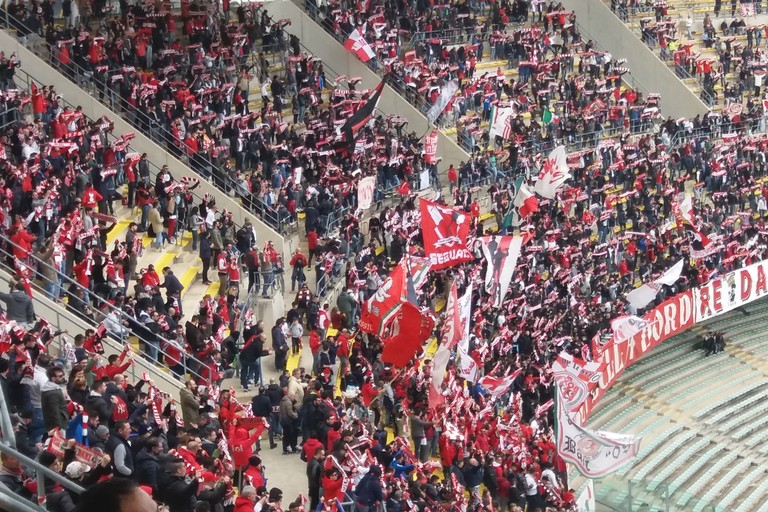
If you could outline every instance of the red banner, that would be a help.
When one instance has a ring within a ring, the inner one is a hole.
[[[92,468],[98,465],[102,462],[102,453],[94,449],[89,448],[81,444],[75,444],[75,459],[83,463]],[[57,456],[63,458],[68,445],[68,441],[61,430],[57,430],[50,440],[47,450]]]
[[[437,130],[433,130],[430,134],[425,137],[424,142],[424,159],[427,164],[432,164],[436,163],[437,155],[438,135]]]
[[[644,319],[648,322],[647,326],[625,341],[615,343],[613,339],[607,343],[599,357],[595,354],[597,361],[605,364],[605,368],[601,373],[597,386],[592,389],[584,402],[578,410],[583,424],[589,416],[594,406],[610,388],[627,367],[633,364],[663,342],[671,337],[681,333],[694,325],[694,304],[693,293],[689,290],[667,300],[645,315]]]
[[[467,249],[466,243],[470,226],[470,216],[460,210],[443,206],[431,201],[420,199],[420,205],[423,239],[426,253],[430,258],[432,270],[438,270],[450,267],[457,264],[473,260],[473,253]]]

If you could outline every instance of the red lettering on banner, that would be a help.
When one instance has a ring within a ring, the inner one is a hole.
[[[627,368],[667,339],[684,331],[694,324],[694,310],[693,295],[691,291],[686,291],[664,302],[645,315],[644,319],[649,322],[648,326],[626,341],[617,344],[612,340],[608,342],[613,348],[606,347],[602,355],[601,361],[606,363],[606,369],[600,376],[597,386],[592,390],[579,410],[580,417],[583,423],[587,419],[597,401],[603,396],[623,372]]]
[[[717,315],[723,312],[722,295],[721,290],[722,286],[720,286],[723,282],[722,280],[718,279],[715,283],[712,293],[712,302],[713,314]]]
[[[751,293],[752,285],[752,280],[751,276],[749,272],[745,270],[740,270],[740,285],[741,291],[740,296],[740,300],[743,301],[747,300]],[[760,269],[758,266],[758,280],[760,273]]]
[[[756,291],[755,296],[760,297],[768,292],[768,285],[766,279],[765,271],[762,264],[758,264],[757,268]],[[748,296],[743,299],[746,300]]]

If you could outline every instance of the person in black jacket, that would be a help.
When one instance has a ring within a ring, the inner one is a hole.
[[[274,355],[275,367],[278,372],[282,372],[286,369],[287,359],[289,348],[286,342],[284,332],[283,334],[282,326],[285,322],[285,318],[281,317],[277,321],[271,332],[272,336],[272,346],[275,356]]]
[[[253,380],[254,384],[260,383],[261,379],[261,357],[269,355],[271,351],[264,348],[264,336],[261,331],[257,331],[247,338],[239,356],[240,365],[241,371],[240,375],[241,385],[245,391],[248,391],[249,380]]]
[[[17,449],[20,453],[34,459],[39,452],[39,448],[30,436],[28,430],[33,418],[33,413],[31,409],[23,409],[18,415],[18,419],[12,417],[12,422],[17,422],[14,435]]]
[[[110,435],[106,442],[106,450],[112,458],[114,468],[117,474],[124,477],[132,477],[134,473],[133,453],[127,439],[131,433],[131,428],[127,421],[116,421],[114,430]]]
[[[163,451],[163,445],[157,437],[150,437],[145,443],[144,447],[136,456],[134,466],[134,480],[141,485],[145,485],[151,487],[153,491],[153,496],[157,494],[159,490],[158,483],[159,477],[162,472],[162,468],[158,457]]]
[[[203,285],[210,285],[210,281],[208,279],[208,271],[210,267],[212,256],[213,255],[211,246],[209,233],[206,231],[200,234],[199,256],[202,262],[203,267],[201,272]]]
[[[197,500],[197,492],[199,484],[200,472],[198,472],[190,482],[186,482],[186,473],[185,464],[180,461],[175,461],[167,464],[165,473],[160,481],[161,490],[159,497],[169,508],[170,512],[193,512],[194,506]]]
[[[55,481],[46,477],[43,482],[45,482],[46,508],[49,512],[72,512],[75,508],[75,504],[70,494]],[[53,453],[45,451],[40,454],[38,461],[40,464],[57,473],[59,472],[62,467],[57,458]]]
[[[308,461],[306,471],[308,482],[308,490],[310,501],[310,510],[317,510],[320,499],[320,491],[322,483],[323,467],[323,462],[325,459],[325,450],[319,447],[315,452],[314,456]]]
[[[43,415],[46,431],[56,428],[66,430],[68,426],[69,418],[66,401],[62,387],[67,381],[63,370],[55,365],[47,369],[48,380],[41,387],[41,400]]]
[[[92,389],[86,400],[84,407],[89,416],[99,418],[100,425],[107,425],[111,424],[112,417],[115,407],[119,399],[114,395],[108,404],[103,396],[106,391],[106,384],[109,379],[103,379],[94,382],[91,388]]]
[[[24,484],[28,477],[24,473],[20,461],[15,457],[2,453],[0,456],[0,483],[4,484],[10,492],[30,501],[34,500],[32,492],[27,489]]]

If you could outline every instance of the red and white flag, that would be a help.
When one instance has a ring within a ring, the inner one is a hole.
[[[435,128],[429,135],[425,136],[424,143],[424,159],[427,164],[431,164],[436,163],[437,155],[438,134]]]
[[[359,29],[355,29],[350,34],[344,45],[346,49],[356,54],[362,62],[367,62],[376,56],[371,46],[367,43]]]
[[[520,368],[514,372],[504,377],[498,377],[487,375],[481,378],[478,383],[488,391],[494,399],[504,394],[518,376],[523,372]]]
[[[450,267],[473,259],[473,254],[467,247],[467,239],[470,227],[470,216],[457,209],[447,207],[421,198],[420,205],[423,238],[425,250],[430,259],[432,269],[437,270]]]
[[[567,158],[564,146],[558,146],[549,155],[541,165],[541,169],[535,187],[535,192],[539,195],[552,200],[556,195],[558,191],[567,180],[571,178],[567,162]]]

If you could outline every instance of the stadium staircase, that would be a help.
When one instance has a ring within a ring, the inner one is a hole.
[[[697,56],[696,61],[706,60],[713,62],[715,68],[719,68],[719,59],[715,44],[710,48],[706,48],[702,38],[703,32],[703,20],[708,13],[716,30],[718,39],[725,48],[726,42],[730,43],[733,56],[747,46],[747,34],[732,34],[725,37],[718,26],[724,21],[729,23],[735,19],[742,19],[739,13],[739,4],[737,4],[736,15],[731,17],[731,2],[723,2],[720,17],[715,18],[712,3],[687,2],[683,0],[670,0],[664,2],[668,14],[661,20],[671,19],[677,30],[677,39],[681,47],[690,46],[692,54]],[[623,12],[617,10],[618,16],[623,16],[624,23],[638,38],[642,38],[642,25],[656,25],[656,18],[653,4],[644,4],[633,10]],[[700,78],[687,72],[683,72],[679,79],[696,95],[700,96],[703,89]],[[724,88],[719,79],[715,88],[718,97],[712,101],[712,111],[723,111],[725,101],[723,96]],[[767,14],[744,17],[747,27],[760,27],[762,31],[768,19]],[[739,81],[739,74],[735,71],[741,59],[733,58],[731,72],[726,75],[725,80],[727,84],[736,85]],[[690,13],[693,23],[692,38],[687,38],[686,19]],[[663,61],[674,73],[675,67],[674,61],[671,57]],[[652,50],[654,54],[661,55],[657,39]],[[607,5],[611,5],[611,0],[602,0]]]
[[[135,129],[119,115],[100,103],[85,90],[71,81],[23,46],[5,29],[0,34],[0,49],[8,55],[16,51],[25,68],[17,70],[15,78],[18,86],[29,90],[33,81],[41,85],[55,84],[57,91],[63,94],[63,101],[71,106],[82,106],[84,115],[90,119],[96,119],[106,115],[114,124],[113,137],[131,133],[135,135],[128,150],[147,154],[151,165],[152,182],[161,165],[167,165],[175,179],[194,174],[188,166],[175,158],[140,131]],[[215,288],[202,285],[200,273],[202,266],[196,251],[191,251],[191,233],[179,225],[180,231],[175,244],[167,244],[162,251],[151,248],[151,238],[144,236],[143,241],[146,249],[136,269],[140,269],[152,263],[158,272],[167,265],[177,270],[176,275],[185,287],[182,302],[189,308],[196,304]],[[236,201],[201,176],[200,184],[193,192],[195,204],[199,204],[205,195],[214,198],[220,211],[225,210],[232,213],[233,220],[238,228],[248,219],[253,223],[259,244],[272,239],[277,250],[287,257],[292,253],[295,241],[279,234],[261,219],[249,212]],[[117,200],[115,204],[115,216],[119,220],[108,236],[107,250],[111,250],[115,241],[124,241],[130,222],[140,219],[140,211],[119,205]],[[282,315],[282,301],[274,301],[277,307],[261,308],[262,318],[268,323]],[[33,70],[31,75],[25,70]]]
[[[642,437],[638,458],[634,464],[620,469],[615,475],[595,482],[597,501],[607,507],[618,510],[732,511],[747,512],[768,510],[768,487],[765,483],[768,470],[768,372],[768,347],[764,340],[764,326],[768,311],[768,301],[761,301],[698,326],[667,341],[649,355],[627,369],[595,409],[587,424],[590,428],[633,434]],[[702,348],[703,337],[708,331],[723,332],[726,340],[725,352],[705,357]],[[572,475],[571,486],[578,488],[585,483],[582,477]]]

